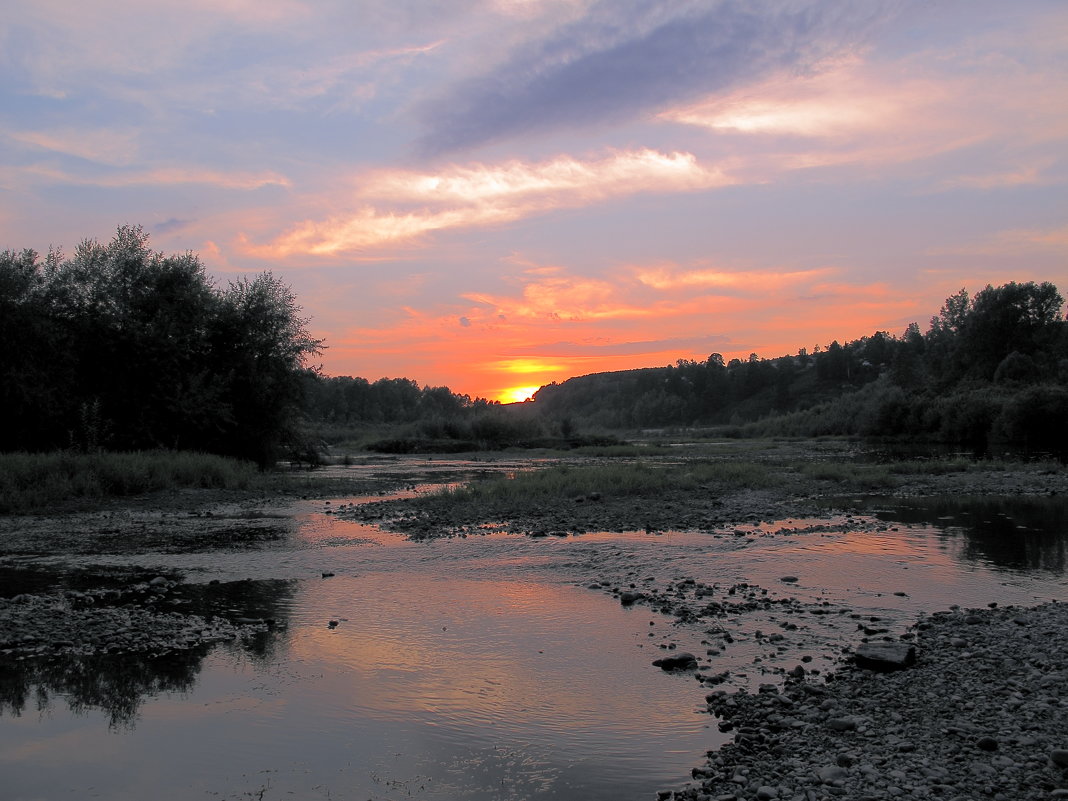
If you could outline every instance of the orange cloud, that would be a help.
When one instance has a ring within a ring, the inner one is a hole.
[[[405,308],[402,317],[349,332],[325,354],[328,372],[360,374],[372,378],[393,374],[399,358],[417,379],[474,395],[512,401],[527,388],[592,372],[672,364],[679,358],[705,359],[712,351],[743,360],[752,352],[768,358],[796,352],[800,348],[868,335],[879,329],[899,333],[911,319],[925,320],[946,295],[936,293],[926,300],[917,296],[915,287],[883,284],[851,284],[836,278],[842,271],[829,267],[806,270],[726,270],[665,263],[616,269],[611,275],[592,277],[577,275],[562,267],[539,266],[514,258],[523,269],[510,279],[517,285],[512,293],[459,293],[455,303],[446,302],[435,308]]]

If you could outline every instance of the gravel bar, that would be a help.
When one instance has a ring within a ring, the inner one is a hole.
[[[735,731],[734,741],[709,755],[706,766],[694,769],[694,784],[683,790],[661,792],[660,797],[695,801],[786,801],[916,799],[1023,801],[1068,798],[1068,604],[1052,603],[1032,608],[1000,608],[941,612],[919,621],[902,639],[916,646],[916,664],[893,672],[876,672],[848,663],[819,683],[799,669],[788,676],[784,686],[763,685],[757,693],[718,691],[708,696],[708,710],[721,718],[720,729]]]

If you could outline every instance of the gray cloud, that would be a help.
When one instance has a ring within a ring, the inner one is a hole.
[[[681,11],[664,13],[663,4],[646,0],[628,3],[615,1],[595,7],[586,18],[557,32],[552,38],[531,44],[507,62],[424,105],[420,110],[427,131],[418,144],[426,154],[440,154],[478,146],[523,134],[627,120],[700,95],[731,88],[782,68],[805,69],[829,54],[855,45],[886,11],[884,2],[854,3],[847,0],[820,0],[816,2],[765,2],[722,0],[710,9],[707,3],[684,5]]]
[[[188,219],[171,218],[157,223],[152,226],[152,231],[159,234],[166,234],[179,231],[195,223],[196,219]]]

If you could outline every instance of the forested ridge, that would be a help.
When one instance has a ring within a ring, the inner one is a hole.
[[[972,297],[963,289],[948,299],[923,334],[914,322],[899,336],[883,331],[842,344],[836,342],[772,359],[724,360],[714,353],[704,362],[681,360],[672,366],[590,375],[543,387],[534,398],[543,416],[572,419],[577,425],[627,429],[673,426],[731,426],[736,434],[821,435],[862,435],[934,440],[983,448],[992,440],[1066,450],[1068,440],[1068,326],[1061,314],[1063,300],[1053,283],[1010,283],[998,287],[988,286]]]

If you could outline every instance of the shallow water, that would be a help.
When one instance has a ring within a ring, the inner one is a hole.
[[[707,750],[725,741],[703,709],[704,688],[690,675],[668,675],[649,664],[669,645],[698,654],[710,671],[730,671],[727,687],[751,687],[810,655],[809,667],[826,670],[866,625],[898,634],[919,615],[948,607],[1066,600],[1064,504],[1037,498],[995,508],[989,499],[936,502],[850,502],[856,515],[781,521],[716,533],[603,533],[542,540],[502,534],[414,543],[328,513],[352,498],[302,503],[290,508],[292,536],[253,552],[24,559],[46,573],[87,565],[183,572],[200,589],[192,607],[276,619],[273,631],[245,644],[218,647],[185,660],[102,661],[29,674],[11,669],[0,677],[0,769],[6,798],[209,798],[643,799],[663,788],[681,786]],[[649,588],[687,577],[714,587],[712,598],[791,597],[807,603],[798,613],[769,609],[683,627],[645,605],[624,608],[605,589],[589,589],[590,582]],[[732,644],[704,640],[709,625],[732,632]],[[782,633],[777,642],[755,634]]]

